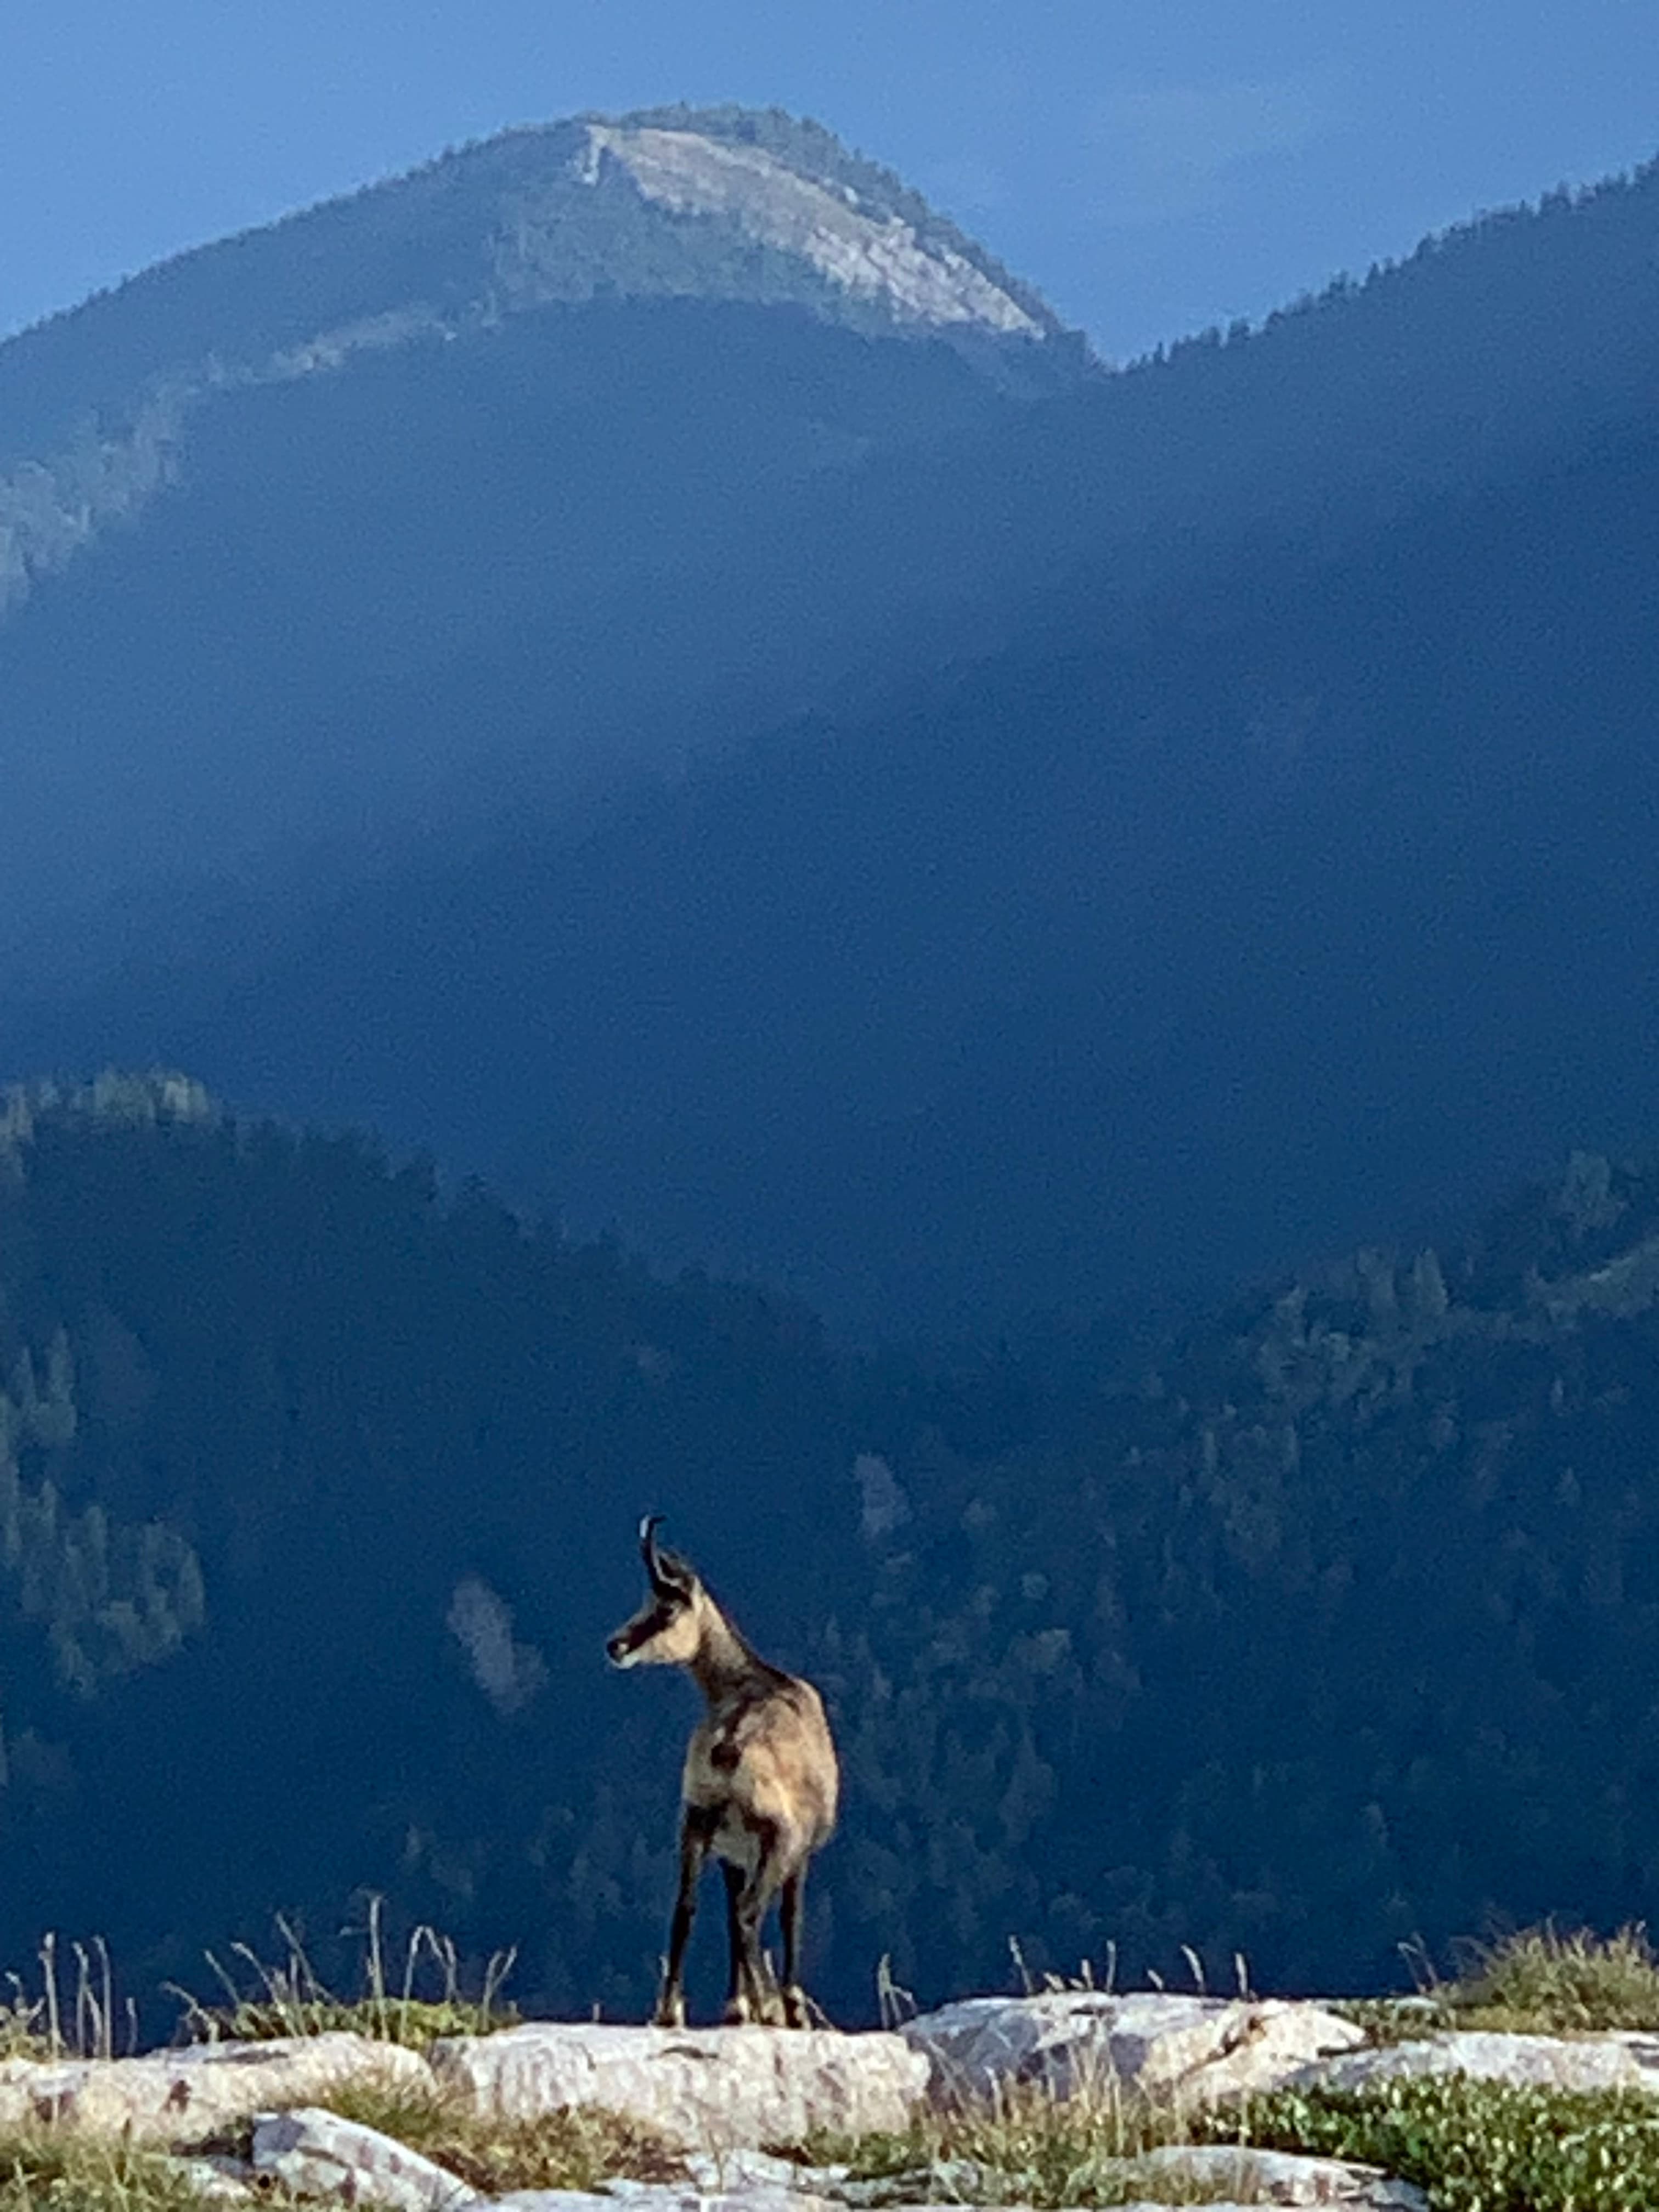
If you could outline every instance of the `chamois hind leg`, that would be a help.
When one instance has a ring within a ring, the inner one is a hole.
[[[785,2026],[804,2028],[809,2026],[806,1998],[799,1982],[799,1966],[800,1926],[805,1869],[804,1864],[782,1882],[781,1895],[781,1916],[783,1950],[781,1998]]]
[[[683,1976],[684,1955],[695,1912],[696,1890],[712,1838],[713,1824],[708,1814],[692,1808],[685,1813],[681,1832],[678,1892],[671,1924],[668,1957],[654,2021],[657,2026],[679,2027],[686,2024]]]
[[[728,1861],[720,1862],[726,1897],[729,1953],[729,1984],[725,2018],[728,2024],[746,2024],[753,2016],[746,1989],[744,1953],[740,1919],[740,1902],[744,1881],[744,1869]]]
[[[760,1838],[756,1864],[744,1870],[735,1906],[736,1936],[740,1948],[740,1979],[750,2020],[769,2025],[780,2024],[781,2008],[761,1948],[760,1931],[764,1917],[777,1887],[776,1858],[778,1838],[769,1823]]]

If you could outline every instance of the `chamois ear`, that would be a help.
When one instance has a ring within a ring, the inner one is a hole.
[[[652,1587],[659,1595],[690,1598],[695,1578],[686,1563],[672,1554],[661,1553],[657,1545],[654,1532],[664,1518],[659,1513],[644,1516],[639,1527],[641,1554]]]

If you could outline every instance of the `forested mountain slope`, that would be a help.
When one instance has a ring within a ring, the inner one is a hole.
[[[1356,1989],[1396,1978],[1395,1942],[1478,1931],[1491,1914],[1639,1915],[1659,1871],[1656,1426],[1659,1173],[1586,1155],[1440,1252],[1368,1250],[1245,1297],[1121,1376],[1077,1364],[1063,1382],[1004,1360],[929,1374],[897,1357],[834,1358],[803,1310],[696,1277],[664,1285],[614,1252],[524,1229],[475,1189],[440,1204],[418,1166],[393,1171],[368,1146],[224,1121],[193,1086],[170,1078],[9,1102],[0,1196],[0,1334],[7,1379],[0,1471],[0,1635],[6,1759],[0,1802],[0,1954],[23,1963],[45,1925],[106,1933],[139,1989],[297,1907],[324,1948],[360,1882],[452,1929],[471,1952],[521,1941],[520,1996],[580,2011],[644,2008],[672,1884],[673,1793],[690,1698],[679,1684],[608,1674],[600,1639],[637,1598],[634,1516],[657,1506],[765,1651],[824,1682],[847,1762],[847,1817],[817,1885],[813,1980],[839,2017],[867,2017],[878,1957],[927,1997],[1003,1980],[1010,1935],[1037,1967],[1117,1952],[1122,1972],[1177,1970],[1183,1942],[1224,1982],[1241,1948],[1262,1985]],[[719,1979],[717,1929],[697,1968],[706,2003]]]
[[[213,881],[173,881],[117,912],[109,941],[37,929],[0,1014],[10,1069],[177,1059],[244,1102],[371,1123],[673,1263],[699,1260],[794,1285],[845,1328],[977,1328],[1229,1279],[1401,1220],[1427,1221],[1586,1137],[1620,1144],[1645,1126],[1656,874],[1637,827],[1653,806],[1654,377],[1659,371],[1659,173],[1478,224],[1263,329],[1018,404],[954,349],[878,341],[739,301],[593,301],[236,400],[272,421],[245,447],[248,412],[201,424],[191,475],[137,528],[44,586],[0,647],[58,732],[98,726],[115,682],[123,764],[98,785],[110,836],[137,845],[148,819],[208,867],[215,818],[328,835],[325,885],[252,912]],[[78,747],[40,738],[10,764],[21,882],[86,883],[83,819],[60,782]],[[77,659],[95,623],[75,592],[119,574],[126,652]],[[212,562],[225,627],[184,641],[167,624]],[[418,862],[401,862],[388,818],[424,790],[438,827]],[[361,453],[380,489],[343,524],[337,489]],[[305,622],[266,619],[270,549],[280,565]],[[467,442],[481,420],[515,426],[492,460]],[[222,534],[233,486],[246,538]]]
[[[1438,503],[1332,560],[1269,541],[1150,607],[1097,600],[972,669],[906,691],[880,714],[811,720],[608,813],[573,843],[529,833],[344,904],[312,940],[198,1012],[155,991],[15,1031],[49,1065],[73,1061],[100,1036],[129,1054],[181,1048],[225,1090],[428,1137],[446,1158],[489,1162],[516,1192],[544,1194],[586,1231],[611,1224],[662,1261],[708,1263],[793,1284],[844,1327],[981,1330],[1225,1281],[1342,1237],[1434,1221],[1581,1135],[1618,1145],[1640,1134],[1650,1109],[1659,876],[1644,827],[1659,806],[1650,703],[1659,689],[1659,452],[1635,434],[1479,501]]]

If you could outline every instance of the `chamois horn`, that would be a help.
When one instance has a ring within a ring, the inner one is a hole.
[[[656,1543],[655,1531],[665,1517],[659,1514],[651,1514],[643,1518],[639,1525],[641,1555],[653,1588],[660,1593],[666,1592],[684,1593],[688,1581],[678,1562],[660,1553]]]

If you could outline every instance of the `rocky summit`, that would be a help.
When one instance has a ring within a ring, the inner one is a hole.
[[[137,513],[174,474],[192,416],[212,398],[337,372],[352,361],[493,328],[525,310],[605,300],[667,298],[781,305],[868,332],[1018,341],[1035,349],[1064,329],[1044,301],[890,172],[851,151],[828,130],[777,112],[679,107],[526,127],[450,153],[416,172],[179,257],[0,346],[0,614],[114,521]]]

